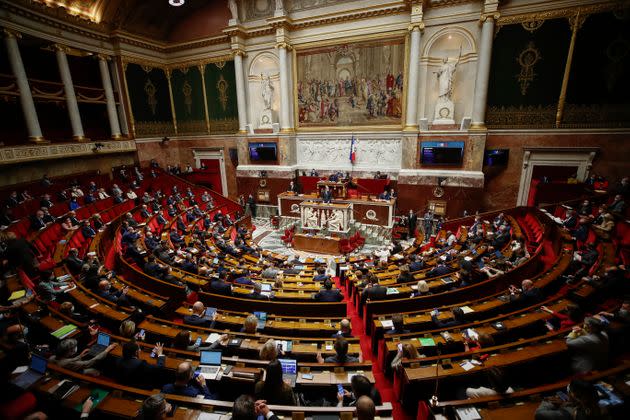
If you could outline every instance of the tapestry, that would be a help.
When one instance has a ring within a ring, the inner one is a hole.
[[[179,69],[173,69],[171,73],[171,81],[176,118],[178,130],[178,134],[206,134],[207,130],[205,118],[205,111],[203,99],[203,89],[200,70],[197,66],[192,66]]]
[[[361,126],[392,124],[401,124],[404,64],[405,55],[404,38],[396,40],[347,44],[297,51],[297,91],[298,119],[300,127]]]
[[[235,133],[238,129],[238,111],[236,93],[236,88],[234,60],[205,64],[204,74],[211,133]]]
[[[175,134],[172,116],[167,76],[163,69],[132,63],[127,63],[125,72],[136,137],[160,137]]]

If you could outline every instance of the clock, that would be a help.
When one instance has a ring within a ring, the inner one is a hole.
[[[450,111],[447,107],[443,107],[439,110],[439,114],[441,118],[445,119],[450,116]]]
[[[433,191],[433,195],[437,198],[441,198],[444,194],[445,193],[444,189],[440,186],[437,186]]]
[[[267,185],[267,180],[265,178],[261,178],[259,181],[259,185],[261,188],[265,188]]]

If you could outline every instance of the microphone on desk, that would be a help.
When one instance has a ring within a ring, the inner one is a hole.
[[[441,358],[443,344],[439,341],[437,344],[437,351],[438,359],[436,363],[436,378],[434,392],[430,399],[429,403],[431,407],[436,407],[439,403],[438,397],[439,381],[439,367],[442,361]]]

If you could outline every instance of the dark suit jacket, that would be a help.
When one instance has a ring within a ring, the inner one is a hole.
[[[191,314],[193,315],[188,315],[183,318],[185,324],[208,328],[214,328],[215,322],[210,319],[203,317],[201,317],[195,314]]]
[[[343,300],[343,297],[341,293],[338,289],[333,289],[329,290],[325,289],[321,289],[319,292],[314,295],[314,299],[323,302],[339,302]]]
[[[380,300],[385,298],[387,291],[387,287],[381,285],[372,286],[372,287],[364,289],[362,296],[362,302],[365,303],[367,299],[374,300]]]
[[[157,359],[157,366],[149,365],[145,360],[139,359],[121,359],[117,361],[115,373],[116,377],[118,383],[128,386],[144,388],[154,387],[154,382],[162,376],[165,356],[162,356]]]
[[[223,281],[219,280],[213,280],[210,284],[210,292],[225,295],[232,296],[231,285]]]

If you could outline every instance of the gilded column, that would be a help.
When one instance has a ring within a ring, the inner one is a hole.
[[[495,19],[498,18],[498,14],[487,14],[482,17],[482,25],[480,45],[478,57],[476,78],[475,85],[471,123],[471,129],[481,129],[485,128],[485,118],[490,70],[495,23]]]
[[[287,55],[287,51],[290,47],[287,43],[283,42],[278,44],[280,68],[280,79],[281,101],[281,132],[292,132],[293,128],[291,123],[290,112],[290,95],[289,78],[290,80]]]
[[[417,114],[418,100],[420,53],[421,31],[422,24],[415,24],[410,26],[410,47],[407,80],[408,87],[407,90],[407,99],[405,125],[404,129],[412,131],[418,130],[418,116]]]
[[[243,65],[243,56],[246,54],[241,50],[235,50],[234,53],[235,75],[236,82],[237,102],[239,126],[239,133],[243,134],[246,133],[247,117],[247,105],[245,91],[245,85]]]
[[[107,61],[107,57],[102,55],[98,55],[99,66],[100,70],[101,78],[105,94],[107,111],[109,123],[110,125],[111,135],[113,139],[118,139],[122,138],[113,91],[111,78]]]
[[[172,119],[174,127],[174,131],[176,136],[178,135],[178,127],[177,123],[175,107],[174,103],[172,87],[171,78],[172,74],[170,69],[164,69],[167,78],[169,94],[170,104],[172,116]]]
[[[587,16],[582,16],[578,10],[576,15],[568,19],[571,27],[572,33],[565,67],[557,109],[556,120],[556,128],[558,128],[561,124],[563,117],[566,100],[566,96],[574,51],[577,33],[584,22]]]
[[[73,140],[78,141],[88,141],[84,134],[77,100],[65,50],[65,47],[56,44],[56,54],[60,75],[64,88],[66,100],[73,136]]]
[[[204,103],[204,113],[207,131],[208,134],[210,134],[210,128],[209,111],[208,107],[207,94],[205,80],[205,64],[197,65],[201,75],[202,86],[202,90]]]
[[[20,92],[20,101],[28,132],[29,140],[34,143],[47,143],[43,137],[30,87],[21,57],[17,40],[21,34],[5,29],[5,42],[8,53],[9,61]]]

